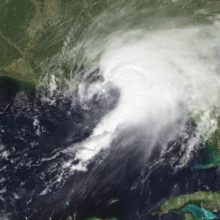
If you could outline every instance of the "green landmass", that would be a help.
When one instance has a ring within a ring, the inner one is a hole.
[[[205,112],[201,112],[200,111],[198,115],[191,115],[192,118],[199,129],[200,133],[205,136],[207,149],[206,152],[206,158],[201,165],[199,165],[195,168],[201,168],[205,169],[213,167],[219,166],[220,162],[220,110],[215,107],[209,107],[214,109],[208,113],[207,118],[205,122],[201,117],[205,114],[207,114]],[[199,125],[202,120],[203,122],[202,122],[204,126],[200,129],[198,125]],[[211,122],[213,122],[213,126],[212,124]],[[208,124],[209,126],[206,125]]]
[[[183,220],[196,219],[197,219],[191,212],[187,211],[183,211],[184,207],[185,207],[190,204],[198,207],[206,211],[208,211],[214,213],[219,212],[220,208],[220,191],[215,192],[215,193],[208,192],[204,192],[200,191],[202,192],[197,192],[193,194],[180,195],[176,197],[172,198],[169,199],[162,203],[156,210],[152,212],[152,215],[157,215],[161,216],[167,214],[171,212],[181,215]]]
[[[102,36],[106,36],[117,30],[145,29],[149,30],[178,28],[191,25],[206,24],[211,24],[220,13],[220,1],[202,0],[180,0],[176,1],[172,0],[157,0],[136,1],[114,0],[110,1],[94,0],[24,0],[21,1],[13,0],[0,1],[0,76],[6,76],[35,86],[40,85],[44,87],[50,87],[51,81],[59,87],[65,84],[69,84],[73,89],[77,89],[78,81],[73,77],[82,71],[82,63],[79,51],[83,48],[79,48],[74,57],[68,56],[68,48],[75,48],[81,38],[90,39],[90,36],[85,36],[90,26],[92,31],[92,25],[96,24],[97,37]],[[210,117],[217,121],[217,128],[210,136],[206,130],[200,131],[206,136],[208,145],[213,146],[216,150],[218,158],[209,163],[205,168],[218,166],[220,162],[220,114],[213,110]],[[102,14],[109,18],[103,25],[93,21]],[[196,125],[200,119],[200,115],[193,115]],[[127,13],[122,12],[126,6]],[[118,19],[110,19],[112,15]]]
[[[46,76],[50,82],[50,74],[56,74],[58,75],[63,73],[65,68],[60,68],[60,65],[64,66],[68,65],[64,63],[58,63],[57,60],[52,61],[56,55],[61,53],[63,44],[69,31],[73,26],[80,17],[84,17],[80,19],[86,24],[88,23],[87,15],[91,18],[92,15],[89,11],[86,0],[82,1],[77,0],[73,1],[67,0],[24,0],[19,2],[15,0],[11,0],[7,1],[0,1],[0,76],[7,76],[21,81],[25,81],[34,85],[37,85],[45,81]],[[82,30],[86,26],[82,24]],[[55,68],[50,68],[55,65]],[[91,2],[92,5],[95,2]]]
[[[172,0],[160,0],[132,1],[128,2],[124,0],[114,0],[110,1],[96,0],[26,0],[19,1],[15,0],[10,0],[6,1],[0,0],[0,82],[7,82],[9,78],[15,80],[16,85],[25,85],[32,86],[41,85],[46,86],[50,83],[52,76],[56,76],[56,82],[59,86],[75,74],[75,72],[80,71],[81,65],[77,67],[73,60],[66,55],[65,51],[62,51],[64,45],[69,35],[68,46],[73,48],[84,35],[85,31],[98,15],[105,12],[107,17],[113,15],[117,17],[117,23],[109,21],[105,26],[99,26],[97,36],[104,34],[110,34],[115,30],[122,28],[128,30],[134,28],[145,28],[150,30],[176,28],[192,25],[203,24],[211,24],[216,16],[220,15],[220,1],[208,0],[180,0],[176,1]],[[181,210],[189,204],[193,204],[212,212],[220,210],[220,193],[198,192],[193,194],[182,195],[169,199],[160,205],[152,214],[161,216],[170,212],[173,212],[181,215],[183,219],[192,220],[196,218],[189,212]],[[210,136],[206,130],[200,131],[207,137],[207,144],[215,149],[214,158],[202,168],[208,168],[220,165],[220,115],[218,110],[213,109],[210,117],[217,122],[217,128]],[[123,8],[128,5],[129,6],[130,14],[123,14]],[[196,124],[201,120],[200,115],[192,116]],[[131,14],[134,22],[128,21]],[[69,36],[71,29],[74,36]],[[100,218],[93,218],[89,220],[97,220]],[[166,23],[160,22],[167,19]],[[111,218],[108,220],[115,220],[115,218]],[[77,88],[77,84],[72,86]],[[136,20],[134,14],[137,15]]]
[[[189,1],[181,0],[177,1],[169,0],[162,0],[134,1],[128,2],[124,0],[101,1],[93,0],[21,0],[23,1],[11,0],[5,1],[1,0],[0,5],[0,75],[10,77],[21,81],[25,81],[36,85],[50,81],[50,75],[54,74],[59,78],[65,77],[59,67],[64,66],[70,71],[66,72],[70,75],[72,67],[72,61],[62,56],[62,49],[70,30],[74,30],[74,37],[70,42],[70,47],[74,47],[82,36],[93,20],[102,13],[106,11],[106,16],[113,15],[118,17],[117,23],[111,23],[109,18],[109,23],[104,26],[100,26],[100,31],[97,36],[103,33],[111,33],[118,28],[124,28],[128,30],[134,28],[142,28],[144,23],[145,28],[152,29],[163,28],[176,28],[187,25],[202,23],[212,23],[210,17],[215,16],[220,13],[220,1],[200,0]],[[119,11],[125,7],[129,7],[130,14],[126,15]],[[136,21],[128,22],[129,16],[137,14]],[[165,25],[160,21],[164,18],[170,18],[170,21]],[[51,70],[52,65],[56,67]]]

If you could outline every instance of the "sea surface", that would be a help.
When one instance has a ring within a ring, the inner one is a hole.
[[[0,2],[0,220],[79,220],[95,218],[104,219],[115,218],[119,220],[155,220],[159,219],[179,220],[181,216],[172,212],[161,217],[150,215],[160,204],[170,198],[199,191],[215,192],[220,190],[219,167],[220,156],[218,139],[220,134],[220,85],[220,2],[204,0],[128,1],[123,0],[113,1],[28,0],[8,0]],[[220,213],[214,213],[218,218]]]

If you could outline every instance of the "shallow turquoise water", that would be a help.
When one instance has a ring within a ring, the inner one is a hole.
[[[182,211],[186,211],[191,212],[193,216],[197,219],[219,219],[219,217],[218,217],[214,214],[213,213],[208,211],[204,209],[202,209],[192,204],[189,204],[183,208]]]

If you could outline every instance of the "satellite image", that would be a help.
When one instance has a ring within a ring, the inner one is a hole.
[[[0,0],[0,220],[197,220],[220,219],[220,0]]]

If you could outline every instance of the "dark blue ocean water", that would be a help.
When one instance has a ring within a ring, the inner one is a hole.
[[[63,167],[64,162],[71,160],[73,165],[80,162],[74,158],[74,154],[63,153],[66,148],[87,138],[104,115],[114,108],[119,96],[118,91],[108,91],[111,98],[111,103],[104,97],[94,97],[85,108],[80,105],[76,94],[64,95],[61,91],[48,94],[24,87],[11,80],[4,79],[0,87],[0,194],[0,214],[7,219],[55,220],[63,219],[82,219],[94,217],[104,218],[113,217],[120,219],[149,219],[162,219],[177,220],[182,218],[174,213],[160,217],[156,216],[151,216],[151,212],[162,202],[171,197],[198,191],[216,191],[220,189],[219,168],[203,169],[195,169],[189,165],[180,169],[174,169],[175,160],[177,164],[181,156],[180,147],[184,140],[180,137],[168,144],[173,149],[161,156],[161,143],[156,141],[152,152],[148,150],[149,139],[138,129],[129,128],[113,140],[110,148],[100,153],[90,164],[87,172],[71,172]],[[189,122],[189,135],[195,126],[193,122]],[[192,157],[198,159],[199,151]],[[128,137],[133,137],[132,141],[127,142]]]

